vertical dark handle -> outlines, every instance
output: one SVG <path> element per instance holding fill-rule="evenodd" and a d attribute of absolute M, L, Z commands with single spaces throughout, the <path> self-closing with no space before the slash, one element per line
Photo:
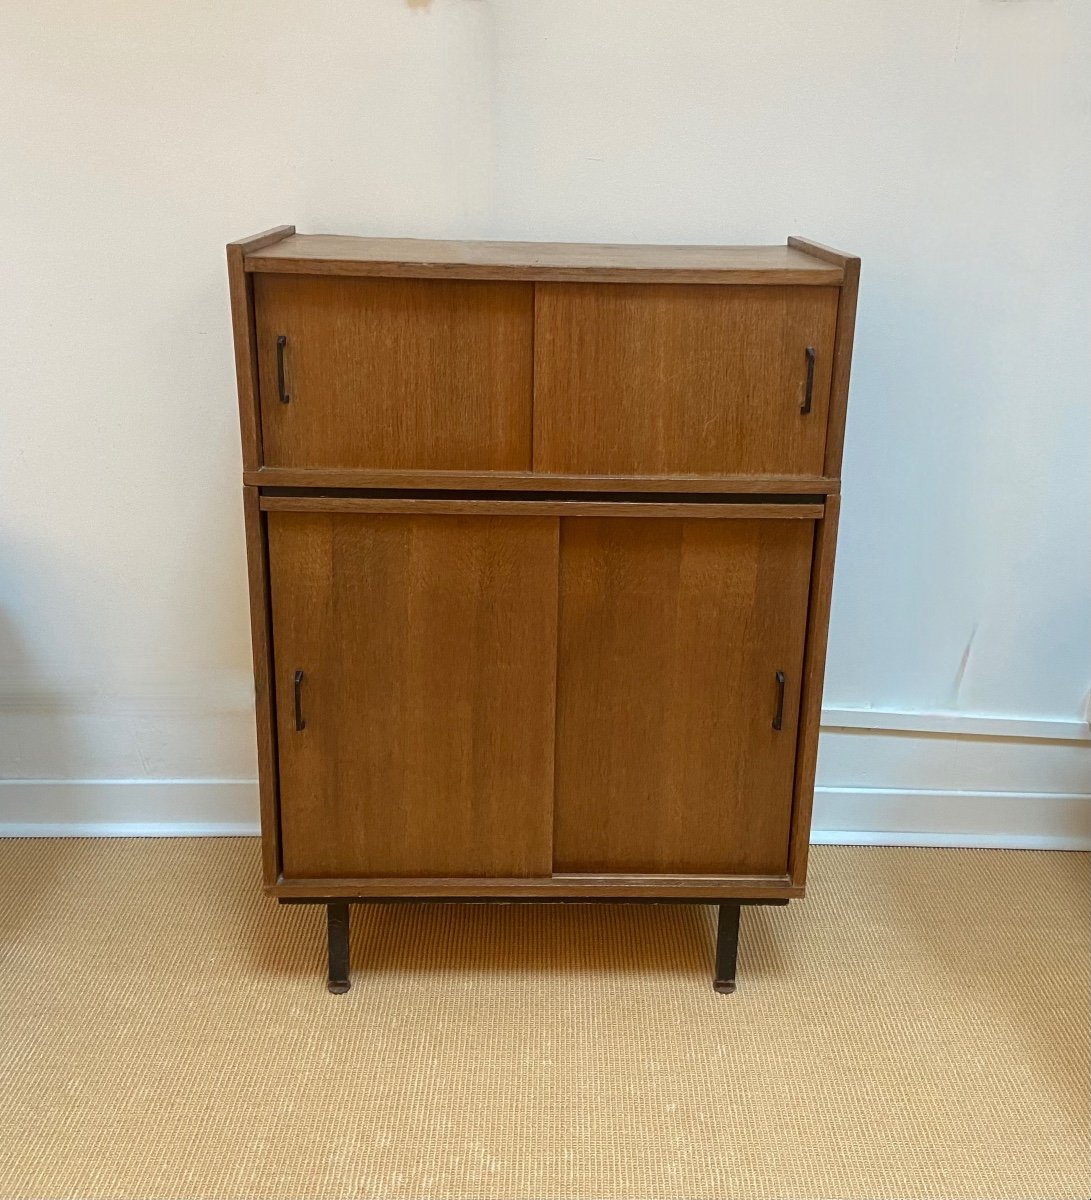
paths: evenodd
<path fill-rule="evenodd" d="M 814 346 L 808 346 L 805 351 L 807 363 L 805 391 L 804 399 L 800 410 L 803 415 L 811 412 L 812 408 L 813 389 L 816 353 Z"/>
<path fill-rule="evenodd" d="M 289 404 L 290 398 L 286 390 L 284 355 L 287 340 L 286 335 L 278 335 L 276 342 L 278 399 L 282 404 Z"/>
<path fill-rule="evenodd" d="M 302 712 L 302 686 L 304 678 L 304 671 L 300 669 L 295 671 L 293 680 L 294 690 L 294 708 L 295 732 L 301 732 L 307 727 Z"/>
<path fill-rule="evenodd" d="M 778 731 L 782 730 L 783 722 L 785 687 L 785 676 L 784 672 L 778 670 L 775 675 L 777 690 L 776 704 L 775 713 L 772 722 L 772 728 Z"/>

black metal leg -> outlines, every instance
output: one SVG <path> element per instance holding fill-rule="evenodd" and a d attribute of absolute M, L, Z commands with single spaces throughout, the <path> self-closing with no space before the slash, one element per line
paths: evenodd
<path fill-rule="evenodd" d="M 345 901 L 335 901 L 327 904 L 328 930 L 328 990 L 335 994 L 342 994 L 350 990 L 349 965 L 349 903 Z"/>
<path fill-rule="evenodd" d="M 736 969 L 741 905 L 737 902 L 728 902 L 719 904 L 715 975 L 713 986 L 716 992 L 722 994 L 733 994 L 736 990 Z"/>

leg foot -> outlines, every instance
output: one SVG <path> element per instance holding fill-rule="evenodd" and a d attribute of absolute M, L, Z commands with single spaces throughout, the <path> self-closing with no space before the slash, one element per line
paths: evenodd
<path fill-rule="evenodd" d="M 349 975 L 349 904 L 345 900 L 327 903 L 328 933 L 328 991 L 334 994 L 342 994 L 348 991 L 351 986 Z"/>
<path fill-rule="evenodd" d="M 715 974 L 713 984 L 714 990 L 720 994 L 733 994 L 736 990 L 736 969 L 741 905 L 737 902 L 728 902 L 719 904 Z"/>

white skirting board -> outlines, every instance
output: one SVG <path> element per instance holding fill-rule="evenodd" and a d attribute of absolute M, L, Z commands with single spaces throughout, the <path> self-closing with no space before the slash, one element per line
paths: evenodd
<path fill-rule="evenodd" d="M 1069 850 L 1091 851 L 1091 794 L 1067 794 L 1019 792 L 958 792 L 820 787 L 816 789 L 812 826 L 811 844 L 884 845 Z"/>
<path fill-rule="evenodd" d="M 16 837 L 91 836 L 116 837 L 168 836 L 252 836 L 259 832 L 258 784 L 251 780 L 168 779 L 164 780 L 0 780 L 0 836 Z"/>
<path fill-rule="evenodd" d="M 1039 849 L 1091 850 L 1091 794 L 967 791 L 906 790 L 820 787 L 816 793 L 812 841 L 821 844 L 964 846 Z M 238 836 L 258 833 L 257 785 L 251 780 L 126 780 L 26 781 L 0 781 L 0 837 L 109 836 Z"/>

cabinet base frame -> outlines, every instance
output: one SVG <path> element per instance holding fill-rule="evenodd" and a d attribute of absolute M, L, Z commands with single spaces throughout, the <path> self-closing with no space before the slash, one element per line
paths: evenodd
<path fill-rule="evenodd" d="M 345 897 L 315 898 L 279 897 L 280 904 L 325 904 L 327 913 L 328 977 L 327 988 L 331 994 L 344 994 L 351 989 L 349 958 L 350 904 L 429 903 L 500 903 L 589 904 L 602 903 L 659 904 L 702 903 L 691 899 L 656 898 L 550 897 L 517 898 L 489 896 L 431 897 Z M 741 909 L 747 905 L 787 906 L 788 899 L 734 899 L 717 903 L 718 915 L 713 989 L 717 994 L 728 995 L 736 992 L 737 958 Z"/>
<path fill-rule="evenodd" d="M 803 883 L 794 883 L 789 875 L 700 875 L 559 873 L 551 876 L 506 878 L 483 877 L 281 878 L 265 885 L 265 892 L 279 900 L 327 903 L 338 898 L 353 902 L 406 900 L 433 901 L 460 900 L 521 902 L 527 900 L 553 900 L 622 902 L 635 901 L 684 901 L 711 904 L 732 901 L 766 901 L 800 899 L 806 894 Z"/>

